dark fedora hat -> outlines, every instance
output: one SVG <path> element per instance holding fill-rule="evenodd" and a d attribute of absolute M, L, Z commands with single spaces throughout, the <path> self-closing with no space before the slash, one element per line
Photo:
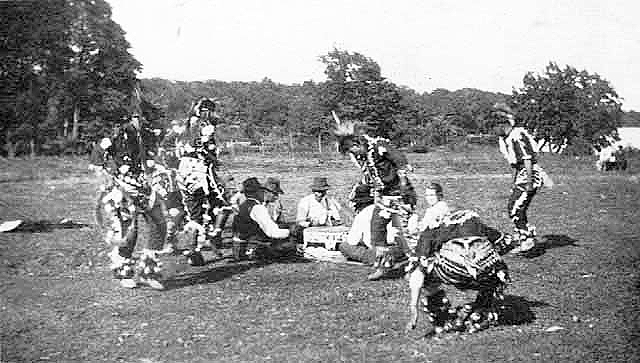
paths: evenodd
<path fill-rule="evenodd" d="M 327 177 L 314 177 L 312 182 L 311 189 L 313 191 L 325 191 L 329 189 L 330 189 L 330 187 L 327 181 Z"/>
<path fill-rule="evenodd" d="M 281 188 L 279 179 L 275 177 L 268 177 L 264 183 L 264 187 L 270 191 L 277 194 L 284 194 L 284 192 Z"/>
<path fill-rule="evenodd" d="M 260 184 L 260 183 L 257 178 L 253 177 L 250 177 L 242 182 L 243 189 L 244 193 L 248 194 L 255 193 L 262 189 L 264 189 L 264 186 Z"/>

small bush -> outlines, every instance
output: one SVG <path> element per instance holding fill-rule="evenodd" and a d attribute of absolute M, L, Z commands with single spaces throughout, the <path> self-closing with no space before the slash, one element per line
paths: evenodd
<path fill-rule="evenodd" d="M 593 154 L 593 147 L 590 143 L 580 140 L 576 140 L 571 144 L 564 149 L 563 154 L 569 156 L 585 156 Z"/>
<path fill-rule="evenodd" d="M 406 148 L 406 151 L 412 153 L 428 153 L 430 150 L 429 146 L 423 144 L 421 145 L 413 145 Z"/>

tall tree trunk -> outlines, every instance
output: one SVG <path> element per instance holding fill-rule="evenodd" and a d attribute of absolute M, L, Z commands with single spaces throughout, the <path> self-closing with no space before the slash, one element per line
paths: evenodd
<path fill-rule="evenodd" d="M 17 146 L 16 143 L 11 140 L 13 133 L 8 129 L 7 128 L 5 136 L 6 138 L 5 142 L 5 146 L 7 153 L 8 158 L 15 158 L 16 156 L 16 150 Z"/>
<path fill-rule="evenodd" d="M 322 153 L 322 135 L 320 132 L 318 135 L 318 152 L 321 153 Z"/>
<path fill-rule="evenodd" d="M 80 109 L 78 104 L 74 105 L 73 118 L 72 131 L 70 137 L 70 141 L 75 141 L 78 139 L 79 127 Z"/>
<path fill-rule="evenodd" d="M 30 158 L 35 158 L 36 154 L 36 146 L 35 139 L 33 138 L 31 138 L 29 142 L 30 150 Z"/>
<path fill-rule="evenodd" d="M 54 91 L 47 99 L 47 113 L 45 123 L 49 127 L 56 125 L 55 129 L 58 136 L 59 134 L 59 129 L 57 126 L 59 116 L 58 112 L 58 108 L 60 103 L 60 97 L 58 93 Z M 66 125 L 64 132 L 66 137 Z"/>
<path fill-rule="evenodd" d="M 291 153 L 293 153 L 294 144 L 293 143 L 293 134 L 290 130 L 289 133 L 289 151 Z"/>

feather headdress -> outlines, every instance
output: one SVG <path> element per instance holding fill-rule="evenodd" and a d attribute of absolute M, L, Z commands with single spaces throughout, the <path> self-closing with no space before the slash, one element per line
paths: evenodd
<path fill-rule="evenodd" d="M 348 120 L 346 121 L 341 121 L 338 117 L 335 111 L 331 111 L 333 117 L 336 122 L 336 124 L 333 130 L 334 135 L 337 137 L 338 141 L 339 151 L 343 153 L 346 153 L 353 143 L 356 142 L 357 135 L 356 134 L 356 122 Z"/>
<path fill-rule="evenodd" d="M 497 116 L 503 120 L 506 120 L 512 127 L 515 126 L 515 122 L 514 113 L 512 109 L 507 103 L 503 102 L 498 102 L 493 106 L 494 110 L 494 112 Z"/>
<path fill-rule="evenodd" d="M 194 115 L 200 117 L 201 115 L 201 111 L 207 109 L 205 110 L 209 110 L 212 114 L 215 110 L 216 106 L 216 100 L 212 98 L 202 97 L 199 99 L 193 104 L 191 108 L 189 113 L 190 115 Z"/>

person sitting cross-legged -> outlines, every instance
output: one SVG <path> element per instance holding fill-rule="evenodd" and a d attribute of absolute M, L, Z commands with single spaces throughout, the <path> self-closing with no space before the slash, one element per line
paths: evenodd
<path fill-rule="evenodd" d="M 351 227 L 347 236 L 347 240 L 339 245 L 339 249 L 346 258 L 369 265 L 373 265 L 376 261 L 376 249 L 372 242 L 372 234 L 371 221 L 378 208 L 374 202 L 374 198 L 371 194 L 371 187 L 361 184 L 355 187 L 350 203 L 356 214 Z M 404 252 L 398 247 L 394 245 L 393 252 L 397 258 L 401 258 Z"/>
<path fill-rule="evenodd" d="M 272 219 L 267 208 L 264 204 L 266 198 L 275 193 L 264 186 L 254 176 L 245 180 L 242 185 L 246 200 L 239 206 L 239 210 L 233 221 L 233 255 L 236 260 L 247 259 L 247 246 L 255 246 L 256 254 L 260 257 L 277 258 L 297 255 L 296 245 L 289 240 L 290 233 L 289 229 L 281 229 Z"/>
<path fill-rule="evenodd" d="M 284 208 L 281 202 L 280 197 L 284 192 L 280 185 L 280 180 L 275 177 L 268 177 L 263 185 L 272 193 L 269 198 L 265 198 L 265 205 L 267 208 L 272 219 L 280 226 L 287 225 L 284 215 Z"/>
<path fill-rule="evenodd" d="M 340 213 L 341 207 L 339 203 L 334 199 L 328 196 L 327 193 L 330 188 L 326 177 L 314 177 L 311 187 L 312 193 L 302 198 L 298 204 L 296 221 L 298 225 L 304 228 L 308 227 L 323 226 L 336 226 L 342 224 Z"/>

